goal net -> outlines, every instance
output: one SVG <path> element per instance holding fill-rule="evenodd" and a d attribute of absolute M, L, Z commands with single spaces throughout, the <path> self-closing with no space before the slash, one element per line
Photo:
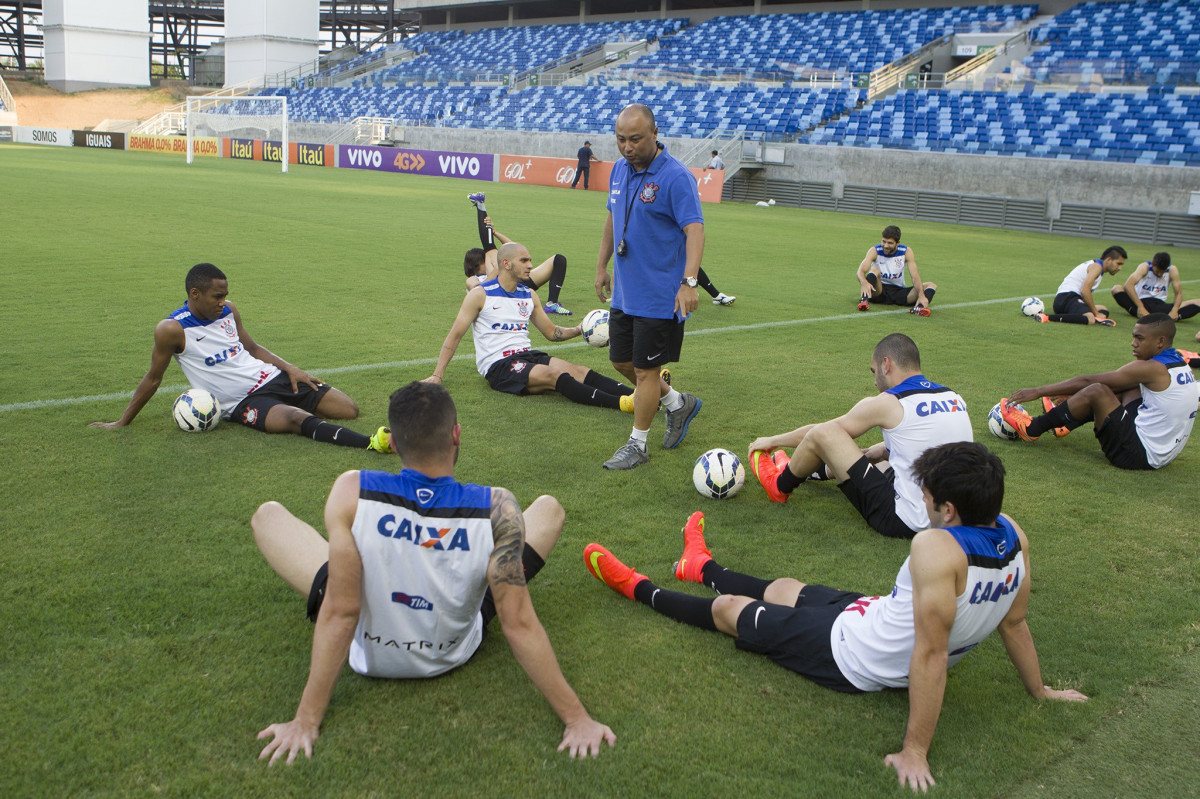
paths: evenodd
<path fill-rule="evenodd" d="M 280 96 L 241 96 L 237 97 L 187 97 L 187 163 L 192 163 L 194 158 L 193 141 L 198 137 L 208 137 L 259 140 L 264 141 L 264 161 L 274 148 L 267 148 L 265 143 L 278 144 L 283 173 L 288 171 L 288 127 L 287 98 Z"/>

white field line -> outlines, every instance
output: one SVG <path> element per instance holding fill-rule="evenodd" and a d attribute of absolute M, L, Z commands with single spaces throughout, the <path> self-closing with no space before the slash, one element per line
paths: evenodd
<path fill-rule="evenodd" d="M 867 321 L 883 315 L 908 313 L 900 309 L 887 311 L 858 312 L 814 318 L 775 321 L 693 330 L 686 332 L 688 337 L 820 323 L 843 320 L 858 320 Z M 129 399 L 133 392 L 125 391 L 105 394 L 37 400 L 0 405 L 0 413 L 87 404 Z M 352 365 L 309 371 L 315 376 L 323 377 L 365 371 L 406 368 L 423 365 L 434 366 L 437 357 L 399 361 Z M 971 302 L 939 304 L 934 310 L 935 315 L 940 309 L 965 308 L 1017 302 L 1025 298 L 1021 296 Z M 538 349 L 548 352 L 587 346 L 583 341 L 549 346 L 539 346 Z M 174 393 L 181 392 L 190 387 L 185 384 L 160 386 L 159 392 Z M 452 361 L 474 360 L 474 353 L 456 354 Z M 1197 281 L 1181 281 L 1188 284 Z"/>

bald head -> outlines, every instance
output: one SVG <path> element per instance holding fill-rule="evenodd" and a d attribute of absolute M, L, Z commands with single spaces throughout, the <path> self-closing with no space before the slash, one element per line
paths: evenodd
<path fill-rule="evenodd" d="M 502 265 L 505 262 L 512 262 L 519 258 L 519 253 L 529 254 L 524 245 L 511 241 L 504 244 L 498 249 L 497 256 Z"/>
<path fill-rule="evenodd" d="M 615 126 L 616 141 L 619 151 L 635 172 L 646 170 L 658 153 L 657 130 L 653 113 L 647 106 L 635 103 L 627 106 L 619 113 Z"/>

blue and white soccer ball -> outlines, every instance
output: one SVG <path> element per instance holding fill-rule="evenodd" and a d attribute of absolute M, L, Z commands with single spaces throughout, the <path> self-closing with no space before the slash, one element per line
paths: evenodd
<path fill-rule="evenodd" d="M 220 408 L 217 399 L 205 389 L 191 388 L 180 395 L 174 402 L 172 415 L 179 428 L 186 432 L 204 432 L 215 428 L 220 420 Z"/>
<path fill-rule="evenodd" d="M 739 458 L 731 451 L 721 448 L 714 448 L 704 453 L 697 459 L 693 471 L 693 482 L 696 489 L 700 494 L 715 499 L 729 498 L 737 494 L 745 483 L 745 469 Z"/>
<path fill-rule="evenodd" d="M 1008 440 L 1016 440 L 1020 437 L 1016 430 L 1004 420 L 1002 416 L 1000 403 L 996 403 L 990 411 L 988 417 L 988 427 L 991 433 L 997 437 Z M 1009 406 L 1024 411 L 1023 406 L 1011 402 Z"/>
<path fill-rule="evenodd" d="M 1034 297 L 1028 297 L 1022 301 L 1021 308 L 1021 313 L 1028 317 L 1032 317 L 1044 312 L 1044 304 L 1040 298 Z"/>
<path fill-rule="evenodd" d="M 605 309 L 595 309 L 587 313 L 582 320 L 581 327 L 582 336 L 589 345 L 595 347 L 607 347 L 609 336 L 609 311 Z"/>

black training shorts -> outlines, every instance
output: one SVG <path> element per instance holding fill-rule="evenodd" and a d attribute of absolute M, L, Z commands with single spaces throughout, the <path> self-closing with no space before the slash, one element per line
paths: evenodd
<path fill-rule="evenodd" d="M 285 405 L 297 407 L 311 414 L 315 414 L 320 401 L 332 387 L 323 383 L 316 389 L 305 383 L 298 383 L 296 392 L 292 391 L 290 379 L 284 371 L 257 389 L 235 407 L 230 419 L 260 431 L 265 431 L 266 416 L 269 410 L 276 405 Z"/>
<path fill-rule="evenodd" d="M 526 350 L 498 361 L 490 367 L 486 375 L 486 380 L 492 389 L 506 393 L 521 395 L 526 391 L 530 372 L 533 366 L 550 364 L 551 356 L 538 350 Z"/>
<path fill-rule="evenodd" d="M 609 319 L 609 358 L 612 363 L 631 363 L 638 369 L 659 369 L 679 360 L 683 341 L 685 324 L 673 318 L 663 319 L 630 315 L 612 308 Z"/>
<path fill-rule="evenodd" d="M 1098 425 L 1094 425 L 1094 431 L 1105 455 L 1112 464 L 1118 468 L 1130 470 L 1148 470 L 1154 468 L 1149 464 L 1144 446 L 1137 434 L 1136 418 L 1142 399 L 1138 398 L 1116 408 Z"/>
<path fill-rule="evenodd" d="M 738 617 L 736 646 L 741 649 L 763 654 L 782 666 L 803 676 L 822 686 L 846 693 L 861 693 L 860 689 L 850 683 L 840 671 L 832 652 L 831 633 L 834 622 L 847 606 L 865 595 L 859 593 L 839 591 L 822 585 L 806 585 L 799 595 L 794 608 L 757 601 L 747 606 Z"/>
<path fill-rule="evenodd" d="M 896 511 L 896 493 L 894 485 L 895 474 L 893 470 L 882 471 L 863 456 L 848 469 L 849 479 L 838 484 L 840 490 L 874 530 L 888 537 L 910 539 L 918 532 L 911 529 L 899 517 Z"/>

